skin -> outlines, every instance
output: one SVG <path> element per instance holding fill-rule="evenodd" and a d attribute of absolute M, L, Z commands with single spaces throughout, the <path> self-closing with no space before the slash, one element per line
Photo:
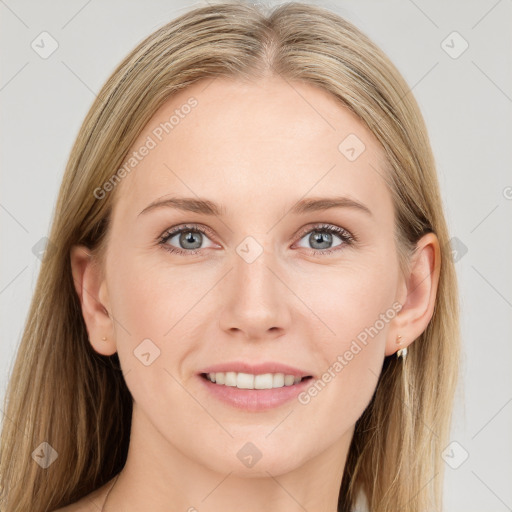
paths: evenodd
<path fill-rule="evenodd" d="M 103 355 L 118 352 L 126 382 L 134 400 L 131 438 L 127 462 L 109 496 L 105 511 L 172 510 L 211 512 L 242 509 L 246 512 L 336 511 L 340 483 L 355 423 L 371 400 L 384 359 L 422 334 L 432 316 L 439 275 L 440 252 L 437 238 L 431 233 L 420 239 L 408 276 L 400 275 L 393 235 L 394 217 L 391 196 L 382 177 L 383 151 L 371 132 L 330 94 L 309 84 L 287 82 L 274 76 L 249 83 L 223 78 L 199 82 L 170 98 L 156 113 L 132 147 L 137 150 L 156 127 L 193 96 L 199 103 L 117 186 L 112 228 L 103 274 L 85 247 L 75 246 L 71 252 L 73 275 L 92 346 Z M 397 301 L 403 308 L 306 406 L 296 400 L 263 412 L 246 412 L 221 403 L 207 392 L 196 374 L 202 367 L 230 360 L 277 361 L 296 366 L 319 378 L 350 346 L 359 333 L 376 322 Z M 193 223 L 212 229 L 212 236 L 198 234 L 201 252 L 193 256 L 168 253 L 156 241 L 168 228 Z M 206 198 L 224 206 L 225 213 L 220 217 L 162 207 L 138 216 L 150 203 L 167 195 Z M 295 215 L 287 212 L 302 197 L 345 195 L 369 207 L 371 216 L 354 208 L 338 208 Z M 315 246 L 309 236 L 318 222 L 342 227 L 359 239 L 349 246 L 333 233 L 331 245 Z M 100 510 L 112 481 L 63 511 Z M 365 149 L 355 161 L 349 161 L 337 146 L 352 132 L 364 143 Z M 162 351 L 148 367 L 141 363 L 132 351 L 147 337 Z M 255 239 L 264 251 L 250 264 L 235 251 L 248 235 Z M 252 468 L 244 466 L 236 454 L 249 441 L 263 454 Z M 177 236 L 167 240 L 168 245 L 186 250 Z M 329 255 L 319 254 L 331 248 L 337 249 Z"/>

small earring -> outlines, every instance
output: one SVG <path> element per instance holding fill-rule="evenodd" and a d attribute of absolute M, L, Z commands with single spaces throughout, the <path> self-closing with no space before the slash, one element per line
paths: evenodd
<path fill-rule="evenodd" d="M 407 347 L 406 347 L 399 349 L 396 353 L 396 355 L 397 359 L 401 358 L 405 361 L 407 354 Z M 397 344 L 399 345 L 401 344 L 400 339 L 401 341 L 402 336 L 398 335 L 397 338 Z"/>
<path fill-rule="evenodd" d="M 401 349 L 400 349 L 396 352 L 397 358 L 397 359 L 402 358 L 405 362 L 405 360 L 407 356 L 407 348 L 405 347 Z"/>

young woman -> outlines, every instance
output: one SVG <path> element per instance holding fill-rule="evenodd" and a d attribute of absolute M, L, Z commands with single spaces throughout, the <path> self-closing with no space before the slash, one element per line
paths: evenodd
<path fill-rule="evenodd" d="M 442 510 L 443 450 L 447 444 L 459 357 L 457 284 L 435 166 L 424 122 L 407 84 L 386 56 L 358 29 L 329 10 L 300 3 L 283 4 L 271 10 L 234 1 L 197 8 L 163 26 L 135 48 L 110 76 L 88 113 L 70 155 L 49 237 L 56 249 L 45 256 L 6 397 L 0 466 L 3 511 L 223 511 L 228 510 L 333 512 L 368 509 L 374 512 Z"/>

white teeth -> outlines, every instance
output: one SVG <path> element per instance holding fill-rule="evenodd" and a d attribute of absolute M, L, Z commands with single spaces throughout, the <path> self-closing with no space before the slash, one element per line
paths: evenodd
<path fill-rule="evenodd" d="M 271 373 L 255 375 L 239 372 L 218 372 L 207 374 L 208 380 L 219 385 L 223 385 L 235 387 L 242 389 L 269 389 L 292 385 L 301 382 L 302 378 L 291 375 L 286 375 L 282 373 Z"/>
<path fill-rule="evenodd" d="M 227 386 L 231 386 L 235 387 L 237 384 L 237 376 L 236 372 L 226 372 L 225 375 L 225 385 Z"/>
<path fill-rule="evenodd" d="M 236 385 L 238 388 L 245 389 L 254 389 L 254 385 L 255 377 L 254 375 L 242 373 L 238 373 L 236 381 Z"/>
<path fill-rule="evenodd" d="M 294 379 L 295 379 L 293 375 L 286 375 L 285 374 L 284 383 L 286 386 L 293 385 L 294 383 Z"/>
<path fill-rule="evenodd" d="M 254 388 L 257 389 L 272 389 L 273 385 L 273 375 L 269 373 L 267 374 L 256 375 L 254 378 Z"/>
<path fill-rule="evenodd" d="M 284 385 L 284 374 L 282 373 L 275 373 L 273 377 L 273 387 L 277 388 L 278 387 L 283 387 Z"/>

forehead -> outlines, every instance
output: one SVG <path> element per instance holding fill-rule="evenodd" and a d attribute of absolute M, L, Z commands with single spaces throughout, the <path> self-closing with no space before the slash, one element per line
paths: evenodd
<path fill-rule="evenodd" d="M 374 136 L 356 116 L 330 93 L 311 84 L 287 81 L 276 77 L 251 82 L 222 78 L 202 80 L 170 97 L 153 116 L 132 146 L 125 163 L 132 159 L 133 168 L 118 186 L 116 208 L 121 216 L 135 216 L 149 203 L 167 194 L 206 197 L 226 205 L 226 213 L 237 206 L 260 208 L 275 201 L 291 205 L 303 196 L 348 195 L 362 202 L 374 204 L 374 209 L 385 208 L 390 200 L 383 178 L 383 151 Z M 134 151 L 139 154 L 135 162 L 133 155 Z"/>

